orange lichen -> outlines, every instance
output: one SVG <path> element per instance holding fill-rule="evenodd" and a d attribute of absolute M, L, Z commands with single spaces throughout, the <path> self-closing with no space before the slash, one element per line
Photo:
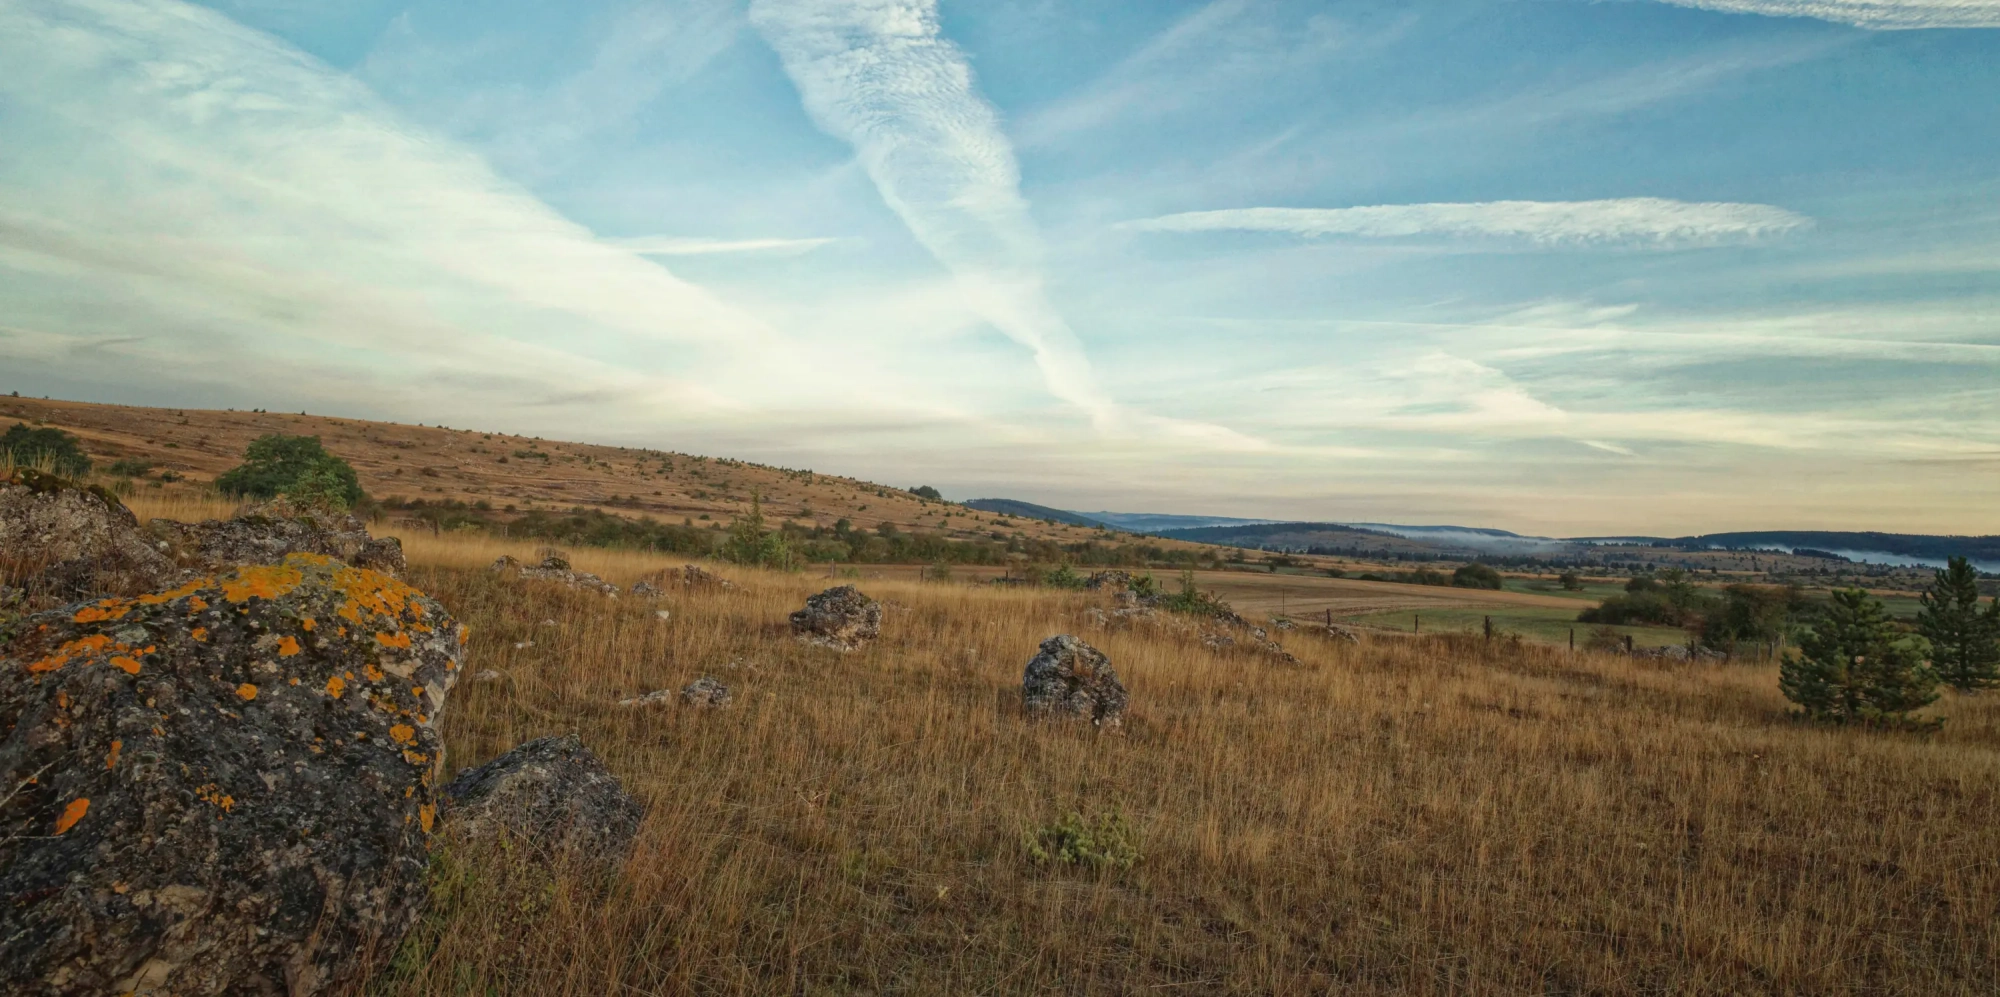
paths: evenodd
<path fill-rule="evenodd" d="M 137 659 L 127 656 L 114 656 L 109 660 L 112 665 L 129 674 L 136 675 L 141 669 L 141 664 Z"/>
<path fill-rule="evenodd" d="M 87 813 L 90 801 L 86 798 L 80 798 L 68 803 L 63 812 L 57 820 L 54 833 L 58 835 L 65 833 L 77 824 Z"/>
<path fill-rule="evenodd" d="M 390 737 L 399 744 L 409 745 L 414 743 L 416 732 L 412 726 L 404 724 L 398 724 L 392 726 L 389 730 Z"/>
<path fill-rule="evenodd" d="M 419 821 L 424 833 L 431 833 L 435 819 L 435 806 L 431 804 L 424 804 L 419 811 Z"/>
<path fill-rule="evenodd" d="M 110 649 L 122 651 L 130 649 L 124 645 L 115 643 L 108 635 L 92 634 L 66 642 L 51 654 L 26 666 L 29 673 L 41 673 L 59 670 L 70 662 L 79 658 L 91 657 Z"/>
<path fill-rule="evenodd" d="M 366 679 L 371 682 L 380 682 L 385 678 L 385 674 L 376 664 L 370 663 L 363 667 L 363 674 Z"/>
<path fill-rule="evenodd" d="M 109 752 L 107 756 L 105 766 L 107 770 L 115 768 L 118 759 L 122 748 L 122 741 L 118 740 L 112 740 Z"/>
<path fill-rule="evenodd" d="M 117 599 L 104 599 L 94 605 L 80 610 L 73 615 L 73 621 L 80 624 L 120 619 L 127 615 L 132 607 L 130 603 Z"/>
<path fill-rule="evenodd" d="M 191 612 L 199 612 L 207 610 L 210 604 L 205 600 L 199 596 L 194 596 L 189 599 L 189 605 Z"/>
<path fill-rule="evenodd" d="M 216 784 L 210 783 L 197 788 L 196 793 L 199 798 L 216 806 L 226 812 L 233 811 L 234 801 L 233 797 L 222 792 Z"/>
<path fill-rule="evenodd" d="M 59 709 L 68 709 L 70 701 L 66 690 L 58 690 L 56 697 L 56 702 Z"/>
<path fill-rule="evenodd" d="M 405 760 L 412 765 L 422 765 L 429 761 L 428 756 L 420 752 L 406 749 L 403 753 Z"/>
<path fill-rule="evenodd" d="M 142 605 L 158 605 L 192 595 L 201 589 L 213 584 L 213 579 L 203 578 L 188 583 L 178 588 L 169 591 L 139 596 L 135 601 Z"/>
<path fill-rule="evenodd" d="M 208 632 L 207 628 L 197 627 L 190 630 L 190 637 L 195 640 L 201 642 L 206 642 L 208 638 Z"/>
<path fill-rule="evenodd" d="M 402 633 L 378 633 L 374 636 L 378 643 L 386 646 L 404 649 L 410 648 L 412 643 L 408 634 Z"/>
<path fill-rule="evenodd" d="M 281 657 L 295 656 L 301 652 L 301 647 L 297 640 L 289 635 L 279 638 L 278 645 L 278 652 Z"/>
<path fill-rule="evenodd" d="M 423 608 L 414 601 L 422 595 L 419 591 L 400 581 L 370 570 L 347 567 L 334 571 L 330 585 L 346 597 L 337 614 L 351 622 L 362 623 L 362 613 L 399 620 L 407 609 L 417 618 L 423 617 Z"/>
<path fill-rule="evenodd" d="M 325 685 L 325 691 L 335 699 L 341 698 L 345 690 L 345 681 L 339 676 L 332 676 Z"/>
<path fill-rule="evenodd" d="M 310 632 L 314 630 L 316 626 L 316 621 L 312 618 L 308 617 L 301 620 L 301 626 L 304 631 Z"/>
<path fill-rule="evenodd" d="M 276 599 L 296 589 L 303 581 L 303 572 L 294 564 L 306 555 L 291 555 L 284 564 L 244 567 L 235 576 L 223 579 L 221 586 L 224 597 L 232 603 L 243 603 L 252 598 Z"/>
<path fill-rule="evenodd" d="M 238 686 L 236 690 L 236 694 L 245 701 L 251 701 L 255 699 L 258 693 L 258 688 L 254 684 L 244 683 Z"/>

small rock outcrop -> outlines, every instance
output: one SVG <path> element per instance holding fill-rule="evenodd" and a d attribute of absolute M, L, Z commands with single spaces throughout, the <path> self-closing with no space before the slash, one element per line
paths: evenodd
<path fill-rule="evenodd" d="M 716 708 L 728 706 L 732 699 L 731 690 L 724 684 L 712 677 L 704 676 L 690 683 L 681 690 L 680 694 L 683 704 L 694 707 Z"/>
<path fill-rule="evenodd" d="M 594 590 L 615 599 L 620 591 L 618 586 L 608 582 L 592 573 L 574 570 L 567 559 L 558 554 L 549 553 L 536 565 L 526 565 L 510 555 L 504 555 L 491 565 L 491 570 L 501 573 L 512 573 L 521 578 L 552 581 L 574 588 Z"/>
<path fill-rule="evenodd" d="M 1037 655 L 1028 662 L 1023 677 L 1023 700 L 1026 711 L 1031 717 L 1074 717 L 1088 720 L 1102 731 L 1121 731 L 1127 704 L 1127 693 L 1106 656 L 1083 641 L 1069 635 L 1057 635 L 1041 643 Z"/>
<path fill-rule="evenodd" d="M 275 563 L 296 552 L 323 555 L 360 567 L 395 576 L 407 567 L 401 541 L 394 537 L 372 538 L 363 522 L 352 515 L 298 507 L 282 497 L 242 507 L 227 521 L 212 520 L 189 524 L 157 519 L 148 525 L 149 532 L 182 567 L 197 572 L 213 572 L 237 565 Z"/>
<path fill-rule="evenodd" d="M 101 488 L 83 486 L 54 475 L 21 468 L 0 479 L 0 583 L 17 587 L 23 608 L 44 609 L 105 594 L 134 595 L 170 586 L 179 579 L 180 567 L 141 528 L 135 516 L 112 494 Z"/>
<path fill-rule="evenodd" d="M 456 678 L 465 632 L 439 604 L 393 578 L 321 555 L 293 554 L 278 565 L 256 566 L 134 598 L 109 598 L 36 615 L 0 653 L 0 778 L 13 792 L 0 809 L 0 992 L 64 997 L 108 994 L 307 994 L 335 990 L 390 954 L 420 912 L 442 745 L 434 727 Z"/>
<path fill-rule="evenodd" d="M 551 856 L 563 854 L 615 867 L 628 854 L 644 815 L 644 807 L 632 797 L 575 734 L 533 739 L 480 766 L 460 772 L 444 790 L 448 803 L 446 818 L 451 834 L 470 840 L 489 839 L 505 833 Z"/>
<path fill-rule="evenodd" d="M 809 597 L 804 608 L 791 614 L 789 619 L 794 636 L 802 642 L 846 652 L 879 637 L 883 606 L 850 586 L 838 586 Z"/>

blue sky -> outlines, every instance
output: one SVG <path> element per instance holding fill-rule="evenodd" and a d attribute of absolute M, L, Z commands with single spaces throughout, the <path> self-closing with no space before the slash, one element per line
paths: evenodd
<path fill-rule="evenodd" d="M 709 452 L 1080 508 L 1477 525 L 1563 535 L 1806 527 L 2000 533 L 2000 0 L 1419 0 L 1395 3 L 718 0 L 419 0 L 0 0 L 0 390 L 138 403 L 301 409 Z"/>

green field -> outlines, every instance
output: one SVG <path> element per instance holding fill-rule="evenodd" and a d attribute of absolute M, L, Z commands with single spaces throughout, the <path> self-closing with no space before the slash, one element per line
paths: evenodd
<path fill-rule="evenodd" d="M 1481 633 L 1486 618 L 1491 618 L 1496 634 L 1518 634 L 1526 639 L 1548 643 L 1566 643 L 1573 629 L 1580 646 L 1596 626 L 1575 622 L 1575 613 L 1556 608 L 1495 606 L 1491 608 L 1457 608 L 1424 610 L 1418 613 L 1403 611 L 1362 613 L 1340 618 L 1357 625 L 1382 629 L 1410 631 L 1419 616 L 1423 633 Z M 1637 647 L 1655 647 L 1686 643 L 1686 634 L 1677 628 L 1621 626 L 1611 628 L 1622 636 L 1630 635 Z"/>

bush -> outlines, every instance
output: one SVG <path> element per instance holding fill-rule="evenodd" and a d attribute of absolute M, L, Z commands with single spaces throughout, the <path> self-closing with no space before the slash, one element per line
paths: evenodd
<path fill-rule="evenodd" d="M 1564 572 L 1557 578 L 1559 586 L 1567 591 L 1581 591 L 1584 586 L 1580 576 L 1574 572 Z"/>
<path fill-rule="evenodd" d="M 1497 590 L 1502 588 L 1502 579 L 1496 570 L 1484 564 L 1475 562 L 1461 566 L 1453 573 L 1451 583 L 1454 587 Z"/>
<path fill-rule="evenodd" d="M 1881 603 L 1860 589 L 1836 590 L 1821 619 L 1815 622 L 1813 633 L 1802 642 L 1800 652 L 1781 664 L 1780 689 L 1787 699 L 1801 706 L 1806 716 L 1816 720 L 1911 726 L 1910 713 L 1937 700 L 1938 675 L 1923 661 L 1923 639 L 1910 640 L 1899 633 Z"/>
<path fill-rule="evenodd" d="M 153 463 L 130 458 L 124 458 L 115 461 L 106 468 L 106 473 L 114 476 L 130 478 L 135 477 L 143 477 L 151 471 Z"/>
<path fill-rule="evenodd" d="M 909 489 L 910 493 L 921 498 L 933 501 L 942 501 L 941 493 L 935 488 L 931 486 L 926 485 Z"/>
<path fill-rule="evenodd" d="M 345 461 L 325 450 L 318 437 L 270 434 L 253 441 L 246 450 L 244 463 L 216 478 L 216 485 L 224 494 L 238 498 L 271 499 L 283 494 L 303 503 L 346 509 L 362 501 L 363 492 L 354 469 Z"/>
<path fill-rule="evenodd" d="M 90 472 L 92 463 L 81 449 L 76 436 L 52 427 L 30 429 L 25 423 L 17 423 L 5 433 L 0 435 L 0 452 L 18 466 L 46 466 L 51 473 L 73 478 L 82 477 Z"/>
<path fill-rule="evenodd" d="M 1129 869 L 1141 859 L 1135 832 L 1117 812 L 1100 816 L 1095 823 L 1088 823 L 1074 810 L 1056 823 L 1024 833 L 1024 848 L 1030 860 L 1042 865 L 1058 864 L 1122 870 Z"/>

